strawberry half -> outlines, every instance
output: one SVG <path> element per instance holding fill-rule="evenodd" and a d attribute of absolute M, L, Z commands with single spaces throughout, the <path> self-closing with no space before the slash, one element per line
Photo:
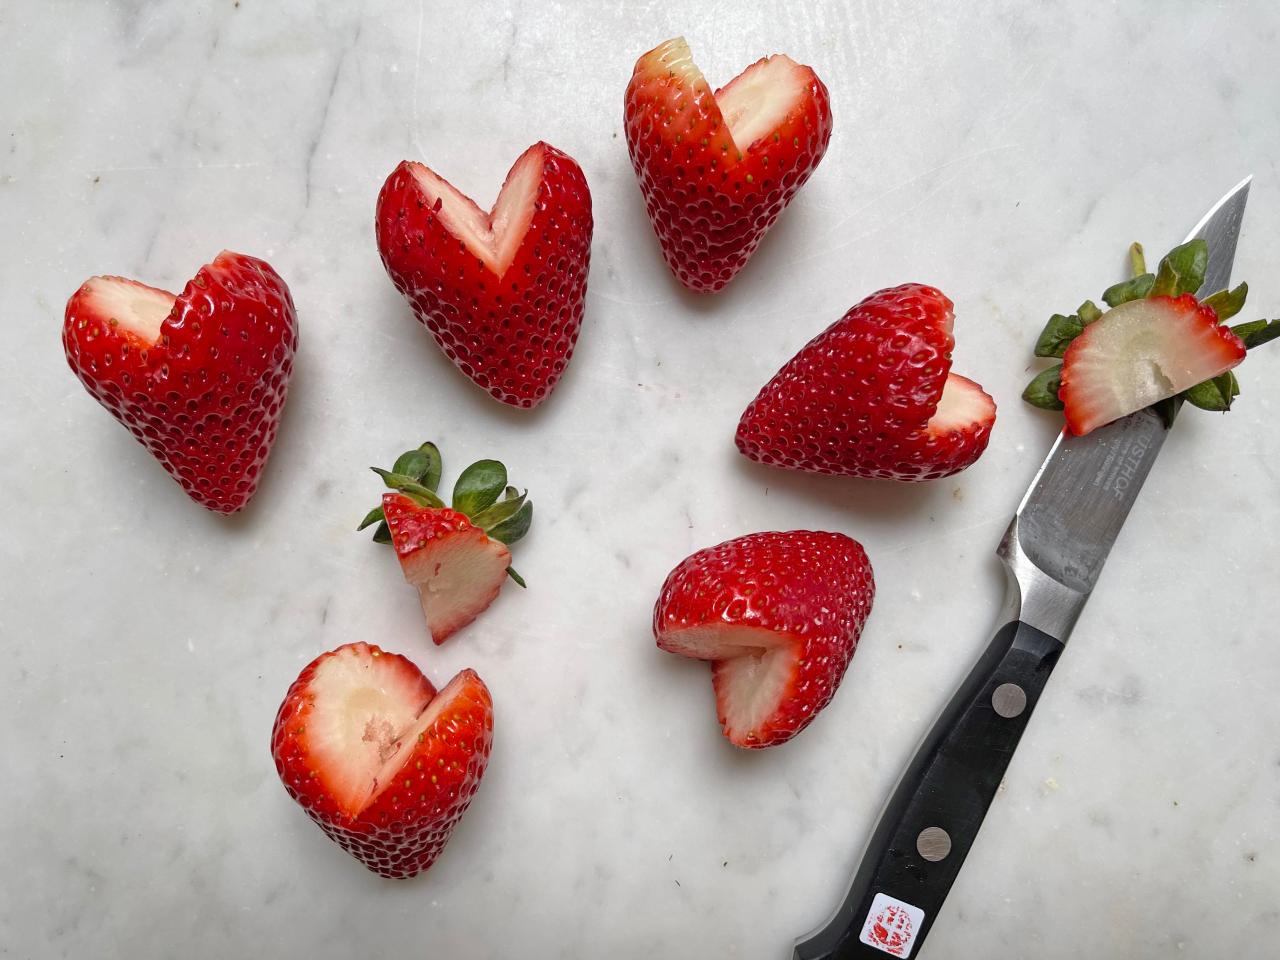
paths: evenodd
<path fill-rule="evenodd" d="M 266 262 L 225 250 L 197 273 L 178 296 L 128 279 L 108 276 L 91 277 L 67 302 L 62 339 L 68 364 L 89 392 L 154 455 L 194 501 L 224 515 L 240 510 L 252 497 L 275 438 L 287 391 L 297 340 L 297 318 L 287 285 Z"/>
<path fill-rule="evenodd" d="M 772 225 L 821 160 L 831 137 L 832 121 L 828 91 L 812 70 L 781 54 L 761 59 L 713 94 L 682 37 L 665 42 L 639 58 L 625 95 L 625 129 L 629 151 L 649 216 L 670 269 L 685 287 L 698 292 L 718 292 L 742 269 Z"/>
<path fill-rule="evenodd" d="M 838 533 L 793 531 L 751 534 L 695 553 L 676 567 L 666 579 L 654 611 L 653 628 L 658 647 L 683 656 L 713 661 L 713 679 L 719 720 L 726 736 L 738 747 L 761 748 L 785 742 L 804 729 L 831 700 L 849 665 L 874 597 L 874 578 L 866 553 L 858 542 Z"/>
<path fill-rule="evenodd" d="M 1241 389 L 1233 371 L 1250 349 L 1280 337 L 1280 320 L 1257 320 L 1228 328 L 1222 323 L 1242 310 L 1248 293 L 1247 283 L 1212 293 L 1201 300 L 1195 296 L 1203 284 L 1210 254 L 1206 240 L 1195 239 L 1176 247 L 1160 260 L 1156 273 L 1147 272 L 1143 247 L 1135 242 L 1130 248 L 1133 276 L 1108 288 L 1101 297 L 1111 309 L 1105 312 L 1088 299 L 1072 315 L 1053 314 L 1034 347 L 1036 357 L 1061 357 L 1063 362 L 1039 372 L 1023 392 L 1023 398 L 1038 408 L 1064 410 L 1068 433 L 1081 435 L 1150 406 L 1170 425 L 1183 400 L 1204 410 L 1226 412 Z"/>
<path fill-rule="evenodd" d="M 1085 328 L 1066 350 L 1062 367 L 1060 397 L 1064 405 L 1067 427 L 1073 434 L 1083 434 L 1225 373 L 1243 361 L 1247 350 L 1239 337 L 1220 323 L 1214 311 L 1188 294 L 1176 298 L 1162 297 L 1132 300 L 1111 310 Z"/>
<path fill-rule="evenodd" d="M 276 768 L 288 793 L 331 838 L 375 873 L 388 878 L 409 878 L 428 868 L 437 858 L 469 804 L 486 769 L 492 743 L 493 713 L 490 693 L 473 670 L 463 670 L 439 693 L 410 660 L 365 643 L 352 643 L 321 655 L 306 667 L 290 687 L 275 721 L 271 746 Z"/>
<path fill-rule="evenodd" d="M 975 382 L 951 372 L 953 311 L 951 301 L 935 288 L 910 283 L 870 295 L 798 352 L 762 389 L 742 415 L 735 439 L 742 454 L 761 463 L 817 473 L 912 481 L 939 479 L 961 471 L 975 462 L 987 446 L 996 413 L 994 401 Z"/>
<path fill-rule="evenodd" d="M 373 468 L 394 492 L 384 494 L 381 505 L 368 512 L 358 529 L 378 523 L 373 540 L 393 544 L 406 580 L 418 589 L 424 615 L 434 643 L 440 644 L 493 603 L 508 576 L 524 587 L 524 580 L 510 567 L 511 556 L 508 546 L 526 535 L 532 520 L 532 505 L 525 494 L 507 485 L 506 467 L 498 461 L 481 460 L 465 469 L 454 486 L 451 509 L 436 494 L 443 466 L 437 446 L 428 442 L 399 456 L 391 471 Z"/>
<path fill-rule="evenodd" d="M 593 223 L 590 192 L 583 171 L 571 157 L 541 141 L 528 148 L 511 168 L 492 209 L 488 213 L 423 164 L 404 160 L 385 181 L 377 201 L 376 232 L 379 251 L 390 278 L 451 361 L 476 384 L 504 403 L 529 409 L 544 401 L 559 380 L 573 353 L 583 317 Z"/>

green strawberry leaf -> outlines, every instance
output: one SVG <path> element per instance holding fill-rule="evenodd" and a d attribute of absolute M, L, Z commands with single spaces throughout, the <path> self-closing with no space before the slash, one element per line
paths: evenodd
<path fill-rule="evenodd" d="M 434 443 L 427 442 L 417 449 L 408 451 L 400 456 L 393 465 L 392 472 L 411 477 L 433 492 L 437 490 L 442 470 L 442 460 L 438 449 Z"/>
<path fill-rule="evenodd" d="M 1224 322 L 1239 313 L 1243 306 L 1247 297 L 1248 289 L 1247 283 L 1243 282 L 1232 290 L 1221 290 L 1204 299 L 1203 303 L 1211 307 L 1217 315 L 1220 322 Z"/>
<path fill-rule="evenodd" d="M 1129 252 L 1132 274 L 1135 278 L 1148 273 L 1147 272 L 1144 249 L 1140 243 L 1135 241 L 1130 247 Z"/>
<path fill-rule="evenodd" d="M 506 499 L 498 502 L 474 515 L 471 519 L 473 524 L 487 531 L 512 517 L 522 508 L 526 501 L 527 493 L 514 499 Z"/>
<path fill-rule="evenodd" d="M 504 495 L 504 500 L 511 500 L 521 496 L 517 488 L 513 486 L 507 486 Z"/>
<path fill-rule="evenodd" d="M 1099 308 L 1091 300 L 1087 300 L 1078 308 L 1077 315 L 1082 326 L 1086 326 L 1095 322 L 1103 316 L 1103 311 Z"/>
<path fill-rule="evenodd" d="M 1143 273 L 1109 287 L 1102 295 L 1102 299 L 1111 307 L 1115 307 L 1123 303 L 1144 298 L 1151 293 L 1157 278 L 1151 273 Z"/>
<path fill-rule="evenodd" d="M 514 568 L 509 567 L 505 570 L 507 574 L 519 587 L 527 589 L 527 585 L 521 575 L 516 572 Z"/>
<path fill-rule="evenodd" d="M 1185 399 L 1195 407 L 1209 411 L 1224 412 L 1229 410 L 1235 397 L 1240 393 L 1239 385 L 1232 371 L 1228 371 L 1218 376 L 1196 385 L 1183 392 Z"/>
<path fill-rule="evenodd" d="M 1181 400 L 1177 397 L 1168 397 L 1153 404 L 1151 408 L 1159 415 L 1166 429 L 1171 428 L 1178 412 L 1180 408 Z"/>
<path fill-rule="evenodd" d="M 1034 378 L 1022 393 L 1022 398 L 1032 405 L 1042 409 L 1053 410 L 1061 410 L 1065 408 L 1058 395 L 1061 385 L 1061 376 L 1062 364 L 1057 364 L 1043 371 Z"/>
<path fill-rule="evenodd" d="M 387 523 L 383 521 L 378 526 L 373 535 L 373 541 L 378 543 L 387 544 L 391 544 L 392 540 Z"/>
<path fill-rule="evenodd" d="M 507 472 L 505 466 L 500 462 L 492 460 L 480 460 L 467 467 L 458 478 L 453 489 L 452 502 L 453 508 L 469 517 L 473 517 L 496 502 L 507 486 Z"/>
<path fill-rule="evenodd" d="M 1208 263 L 1208 248 L 1205 240 L 1197 238 L 1175 247 L 1161 260 L 1152 294 L 1158 296 L 1176 296 L 1187 293 L 1195 294 L 1203 283 Z"/>
<path fill-rule="evenodd" d="M 1242 340 L 1247 349 L 1252 349 L 1280 337 L 1280 320 L 1269 320 L 1262 319 L 1231 327 L 1232 332 Z"/>
<path fill-rule="evenodd" d="M 1034 352 L 1037 357 L 1048 358 L 1062 358 L 1068 346 L 1083 330 L 1084 326 L 1080 317 L 1075 315 L 1067 316 L 1055 313 L 1049 320 L 1036 343 Z"/>
<path fill-rule="evenodd" d="M 530 527 L 533 513 L 532 503 L 526 501 L 514 515 L 490 528 L 487 532 L 490 537 L 507 545 L 511 545 L 526 535 Z"/>
<path fill-rule="evenodd" d="M 374 523 L 385 520 L 384 512 L 382 507 L 378 506 L 373 509 L 366 515 L 357 528 L 357 531 L 362 530 Z"/>
<path fill-rule="evenodd" d="M 428 507 L 441 508 L 445 506 L 444 502 L 432 491 L 421 484 L 414 478 L 375 467 L 370 468 L 382 478 L 388 487 L 405 494 L 424 506 Z"/>

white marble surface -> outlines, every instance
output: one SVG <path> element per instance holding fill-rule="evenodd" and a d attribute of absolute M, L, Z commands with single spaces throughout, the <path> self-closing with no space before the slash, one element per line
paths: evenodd
<path fill-rule="evenodd" d="M 1162 250 L 1246 172 L 1256 176 L 1235 275 L 1251 280 L 1251 316 L 1280 314 L 1277 13 L 1273 3 L 1096 5 L 904 2 L 611 4 L 391 2 L 87 3 L 8 0 L 0 11 L 0 297 L 8 344 L 1 354 L 0 727 L 0 955 L 16 957 L 780 957 L 835 904 L 892 780 L 992 629 L 1002 582 L 992 550 L 1055 428 L 1016 399 L 1040 322 L 1118 279 L 1131 238 Z M 1280 946 L 1280 661 L 1274 539 L 1280 531 L 1280 345 L 1249 360 L 1236 413 L 1186 416 L 1165 448 L 922 957 L 1271 958 Z M 201 512 L 77 384 L 60 355 L 64 299 L 89 274 L 113 271 L 175 288 L 223 246 L 267 257 L 293 287 L 302 341 L 282 434 L 255 503 L 231 521 Z M 451 369 L 383 275 L 370 224 L 378 185 L 399 159 L 419 157 L 487 204 L 516 154 L 540 137 L 576 156 L 593 187 L 597 225 L 586 322 L 577 356 L 551 402 L 530 416 L 498 407 Z M 444 857 L 417 882 L 380 882 L 321 836 L 279 786 L 268 752 L 270 722 L 289 681 L 321 649 L 365 639 L 411 655 L 437 680 L 474 665 L 497 697 L 496 749 L 486 780 Z M 831 89 L 836 129 L 825 161 L 740 279 L 715 300 L 684 295 L 664 271 L 621 140 L 621 94 L 637 54 L 680 32 L 715 84 L 773 50 L 813 64 Z M 916 278 L 939 285 L 957 302 L 957 369 L 983 382 L 1001 406 L 990 452 L 959 478 L 917 488 L 786 475 L 741 461 L 731 443 L 738 412 L 789 354 L 871 289 Z M 753 529 L 838 528 L 862 539 L 876 566 L 880 596 L 837 700 L 797 742 L 759 755 L 736 752 L 718 735 L 706 669 L 658 653 L 648 632 L 651 605 L 665 572 L 691 550 Z M 351 530 L 379 491 L 367 467 L 428 436 L 442 442 L 448 470 L 499 453 L 538 503 L 534 533 L 516 549 L 529 592 L 508 589 L 475 626 L 435 650 L 391 555 Z"/>

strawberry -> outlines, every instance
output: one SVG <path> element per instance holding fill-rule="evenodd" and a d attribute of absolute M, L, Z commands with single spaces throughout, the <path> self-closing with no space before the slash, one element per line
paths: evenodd
<path fill-rule="evenodd" d="M 719 292 L 746 264 L 771 226 L 820 162 L 830 140 L 832 121 L 828 91 L 812 69 L 779 54 L 759 60 L 714 94 L 694 62 L 685 39 L 676 37 L 639 57 L 625 95 L 625 130 L 630 155 L 649 216 L 670 269 L 684 286 L 696 292 Z"/>
<path fill-rule="evenodd" d="M 508 575 L 523 588 L 524 581 L 511 567 L 509 545 L 524 537 L 532 521 L 532 505 L 525 494 L 507 485 L 506 467 L 498 461 L 482 460 L 463 470 L 454 487 L 451 509 L 436 494 L 441 474 L 441 457 L 435 445 L 429 442 L 398 457 L 391 471 L 373 468 L 394 492 L 384 494 L 381 505 L 368 512 L 358 529 L 379 523 L 373 540 L 393 545 L 406 580 L 418 589 L 424 615 L 434 643 L 439 644 L 470 622 L 494 601 Z"/>
<path fill-rule="evenodd" d="M 712 661 L 718 717 L 727 738 L 738 747 L 759 748 L 784 743 L 805 728 L 831 700 L 846 671 L 871 608 L 875 590 L 872 568 L 860 543 L 839 533 L 793 531 L 756 533 L 696 552 L 676 567 L 666 579 L 654 610 L 653 629 L 659 647 L 672 653 Z"/>
<path fill-rule="evenodd" d="M 195 275 L 178 296 L 122 277 L 93 276 L 70 297 L 66 309 L 62 336 L 67 362 L 89 392 L 154 455 L 193 500 L 212 511 L 227 514 L 240 510 L 252 497 L 275 438 L 289 383 L 297 340 L 297 319 L 288 286 L 266 262 L 225 250 Z"/>
<path fill-rule="evenodd" d="M 870 295 L 805 346 L 764 387 L 742 415 L 735 438 L 740 451 L 750 459 L 787 468 L 827 474 L 918 481 L 947 477 L 971 465 L 985 450 L 995 418 L 995 403 L 975 382 L 951 373 L 953 305 L 939 290 L 918 284 L 907 284 Z"/>
<path fill-rule="evenodd" d="M 486 768 L 492 744 L 493 710 L 489 691 L 473 670 L 463 670 L 439 693 L 410 660 L 366 643 L 352 643 L 323 654 L 309 664 L 290 687 L 275 720 L 271 748 L 277 771 L 286 789 L 326 834 L 372 871 L 387 878 L 411 878 L 432 865 L 467 808 Z"/>
<path fill-rule="evenodd" d="M 1216 292 L 1199 301 L 1195 295 L 1203 284 L 1209 257 L 1207 241 L 1197 238 L 1174 248 L 1161 260 L 1156 273 L 1146 272 L 1145 254 L 1140 244 L 1130 246 L 1133 276 L 1107 289 L 1101 297 L 1111 309 L 1105 312 L 1088 300 L 1072 315 L 1053 314 L 1035 345 L 1037 357 L 1061 357 L 1063 362 L 1039 372 L 1025 390 L 1022 398 L 1043 409 L 1065 410 L 1067 432 L 1080 436 L 1150 405 L 1170 424 L 1183 399 L 1200 409 L 1228 411 L 1241 389 L 1232 370 L 1244 359 L 1246 351 L 1280 336 L 1280 321 L 1257 320 L 1228 328 L 1222 323 L 1242 310 L 1248 291 L 1247 284 Z"/>
<path fill-rule="evenodd" d="M 513 165 L 490 212 L 486 212 L 423 164 L 404 160 L 385 181 L 377 202 L 376 231 L 379 252 L 390 278 L 451 361 L 474 382 L 501 402 L 524 408 L 535 407 L 551 393 L 571 358 L 583 318 L 593 223 L 590 192 L 582 170 L 572 158 L 541 141 L 528 148 Z"/>

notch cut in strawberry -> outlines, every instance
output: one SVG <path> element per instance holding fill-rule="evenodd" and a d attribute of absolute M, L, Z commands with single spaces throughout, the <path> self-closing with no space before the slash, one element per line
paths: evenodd
<path fill-rule="evenodd" d="M 493 719 L 490 693 L 474 671 L 464 669 L 439 692 L 410 660 L 366 643 L 353 643 L 321 655 L 304 669 L 290 688 L 278 712 L 272 735 L 272 756 L 285 788 L 327 835 L 373 871 L 388 878 L 409 878 L 428 868 L 443 849 L 483 776 L 491 748 Z"/>
<path fill-rule="evenodd" d="M 862 546 L 839 533 L 792 531 L 751 534 L 695 553 L 678 565 L 666 579 L 654 609 L 653 630 L 659 648 L 682 656 L 711 661 L 718 717 L 726 738 L 739 747 L 760 748 L 783 743 L 802 731 L 832 699 L 848 667 L 874 598 L 874 575 Z"/>
<path fill-rule="evenodd" d="M 110 276 L 91 277 L 67 302 L 62 337 L 66 360 L 87 391 L 142 443 L 194 501 L 217 513 L 232 513 L 244 507 L 254 494 L 275 438 L 287 392 L 297 340 L 297 319 L 288 286 L 266 262 L 225 250 L 203 267 L 178 295 L 128 279 Z"/>
<path fill-rule="evenodd" d="M 638 58 L 623 101 L 627 145 L 651 221 L 667 264 L 683 286 L 698 292 L 715 292 L 723 288 L 746 264 L 773 223 L 826 154 L 832 123 L 828 92 L 813 70 L 780 54 L 759 60 L 715 94 L 694 62 L 686 40 L 675 37 Z"/>
<path fill-rule="evenodd" d="M 491 210 L 486 211 L 421 162 L 404 161 L 389 175 L 378 197 L 375 226 L 379 251 L 387 273 L 442 350 L 464 375 L 501 402 L 529 409 L 543 401 L 559 381 L 574 351 L 583 318 L 593 223 L 589 188 L 581 169 L 571 157 L 541 141 L 528 148 L 514 163 Z"/>
<path fill-rule="evenodd" d="M 1195 239 L 1176 247 L 1162 259 L 1155 274 L 1147 271 L 1143 249 L 1137 242 L 1130 247 L 1133 276 L 1107 289 L 1101 297 L 1111 309 L 1104 312 L 1091 301 L 1085 301 L 1074 315 L 1053 315 L 1036 342 L 1036 356 L 1063 360 L 1037 374 L 1022 395 L 1033 406 L 1064 411 L 1068 431 L 1079 436 L 1147 407 L 1153 407 L 1169 424 L 1184 400 L 1201 409 L 1226 412 L 1241 391 L 1233 370 L 1245 357 L 1246 351 L 1280 336 L 1280 321 L 1259 320 L 1228 327 L 1223 323 L 1241 311 L 1249 291 L 1246 283 L 1196 299 L 1208 266 L 1209 250 L 1206 240 Z"/>
<path fill-rule="evenodd" d="M 907 284 L 874 293 L 849 310 L 843 317 L 807 344 L 765 385 L 743 413 L 736 434 L 737 447 L 746 456 L 761 463 L 810 472 L 867 478 L 924 481 L 950 476 L 972 465 L 986 448 L 996 416 L 995 402 L 975 382 L 951 372 L 954 316 L 952 302 L 936 289 L 922 284 Z"/>
<path fill-rule="evenodd" d="M 418 590 L 425 620 L 436 645 L 469 623 L 495 600 L 507 576 L 524 588 L 524 581 L 511 567 L 509 546 L 527 534 L 532 518 L 532 504 L 527 495 L 508 485 L 507 470 L 501 462 L 483 459 L 464 469 L 455 484 L 450 507 L 436 493 L 442 475 L 442 460 L 436 444 L 428 442 L 399 456 L 391 470 L 372 468 L 393 492 L 382 495 L 382 503 L 367 514 L 357 529 L 377 524 L 373 540 L 393 545 L 406 580 Z"/>

